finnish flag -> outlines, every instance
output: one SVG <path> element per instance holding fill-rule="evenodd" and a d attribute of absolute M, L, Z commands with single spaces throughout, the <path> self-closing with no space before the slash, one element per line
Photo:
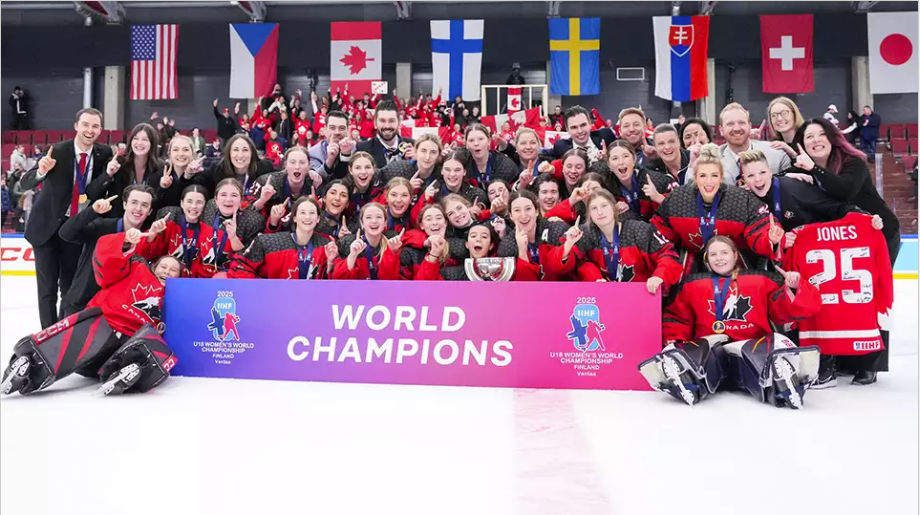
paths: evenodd
<path fill-rule="evenodd" d="M 440 89 L 443 98 L 450 102 L 458 95 L 468 102 L 480 100 L 483 30 L 484 20 L 432 20 L 431 25 L 433 77 L 433 95 Z"/>

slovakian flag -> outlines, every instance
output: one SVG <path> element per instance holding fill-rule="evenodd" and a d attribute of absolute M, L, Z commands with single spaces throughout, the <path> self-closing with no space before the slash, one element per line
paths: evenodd
<path fill-rule="evenodd" d="M 760 15 L 763 85 L 763 91 L 767 93 L 805 93 L 814 92 L 813 41 L 813 15 Z"/>
<path fill-rule="evenodd" d="M 279 26 L 275 24 L 255 23 L 257 24 L 230 24 L 231 72 L 229 98 L 253 98 L 270 95 L 277 80 L 277 73 Z"/>
<path fill-rule="evenodd" d="M 918 38 L 918 21 L 916 12 L 898 12 L 876 13 L 867 13 L 870 90 L 871 94 L 904 93 L 918 93 Z"/>
<path fill-rule="evenodd" d="M 331 27 L 331 52 L 330 56 L 331 70 L 331 87 L 333 91 L 338 90 L 344 91 L 347 86 L 349 95 L 359 96 L 372 92 L 372 82 L 380 81 L 382 76 L 382 65 L 381 22 L 332 22 Z"/>
<path fill-rule="evenodd" d="M 674 16 L 672 17 L 653 17 L 653 22 L 656 57 L 656 80 L 655 95 L 661 98 L 677 101 L 691 101 L 706 97 L 708 93 L 708 80 L 707 69 L 709 16 Z"/>

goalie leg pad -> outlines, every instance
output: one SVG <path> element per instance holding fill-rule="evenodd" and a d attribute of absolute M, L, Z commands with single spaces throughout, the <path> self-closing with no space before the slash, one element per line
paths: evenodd
<path fill-rule="evenodd" d="M 638 369 L 654 389 L 667 393 L 691 406 L 716 392 L 724 376 L 722 369 L 721 344 L 728 338 L 720 337 L 709 337 L 690 342 L 681 342 L 669 345 L 660 353 L 640 364 Z"/>
<path fill-rule="evenodd" d="M 123 370 L 130 365 L 137 365 L 140 373 L 139 377 L 134 377 L 131 373 L 134 369 L 126 370 L 123 375 L 131 380 L 132 384 L 123 386 L 123 390 L 145 392 L 157 386 L 167 379 L 170 371 L 178 361 L 174 354 L 153 326 L 145 324 L 140 330 L 125 341 L 110 358 L 106 360 L 99 371 L 99 375 L 103 382 L 107 384 L 112 380 L 116 380 Z M 122 393 L 116 388 L 112 393 Z"/>
<path fill-rule="evenodd" d="M 91 308 L 67 317 L 38 333 L 24 337 L 15 346 L 13 355 L 3 377 L 4 381 L 0 390 L 7 394 L 17 391 L 24 395 L 48 387 L 56 381 L 74 372 L 92 361 L 112 347 L 114 333 L 103 317 L 100 308 Z"/>
<path fill-rule="evenodd" d="M 755 398 L 778 407 L 787 406 L 796 410 L 803 406 L 805 390 L 817 379 L 820 359 L 820 352 L 817 346 L 797 347 L 784 335 L 776 333 L 762 338 L 733 342 L 725 346 L 726 353 L 732 361 L 731 373 L 736 374 L 735 380 Z"/>

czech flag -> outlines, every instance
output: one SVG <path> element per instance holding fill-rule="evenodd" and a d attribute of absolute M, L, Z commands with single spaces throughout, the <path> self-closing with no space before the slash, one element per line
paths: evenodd
<path fill-rule="evenodd" d="M 277 78 L 278 44 L 279 29 L 277 24 L 230 24 L 231 72 L 229 98 L 253 98 L 270 95 Z"/>
<path fill-rule="evenodd" d="M 673 17 L 653 17 L 654 36 L 656 55 L 656 84 L 655 93 L 658 97 L 675 101 L 691 101 L 706 97 L 708 93 L 708 82 L 707 69 L 709 16 L 675 16 Z"/>

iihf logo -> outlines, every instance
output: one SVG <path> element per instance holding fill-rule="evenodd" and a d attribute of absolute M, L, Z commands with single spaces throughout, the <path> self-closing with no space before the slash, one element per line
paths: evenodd
<path fill-rule="evenodd" d="M 572 327 L 572 331 L 565 336 L 572 341 L 576 349 L 582 352 L 590 352 L 598 350 L 606 351 L 603 339 L 601 333 L 605 330 L 605 326 L 600 323 L 599 310 L 597 306 L 588 304 L 577 304 L 570 318 Z"/>
<path fill-rule="evenodd" d="M 240 321 L 240 317 L 236 313 L 236 305 L 235 301 L 232 297 L 232 292 L 219 292 L 210 311 L 212 320 L 207 327 L 211 331 L 215 340 L 222 342 L 229 340 L 240 340 L 237 325 Z"/>

